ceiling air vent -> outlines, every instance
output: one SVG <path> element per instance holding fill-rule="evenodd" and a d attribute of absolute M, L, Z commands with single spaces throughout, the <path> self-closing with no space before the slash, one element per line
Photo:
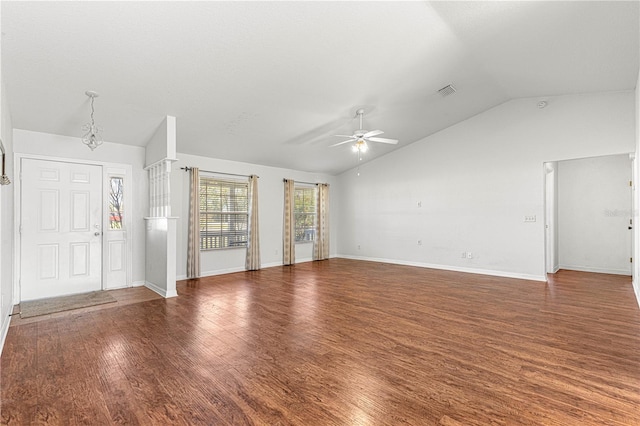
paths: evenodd
<path fill-rule="evenodd" d="M 455 87 L 452 85 L 450 84 L 438 90 L 438 93 L 443 97 L 445 97 L 454 94 L 456 91 Z"/>

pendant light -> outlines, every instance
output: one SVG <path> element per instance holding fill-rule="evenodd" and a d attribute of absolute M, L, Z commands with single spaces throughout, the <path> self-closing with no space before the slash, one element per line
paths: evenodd
<path fill-rule="evenodd" d="M 95 124 L 94 115 L 94 99 L 100 95 L 96 92 L 92 91 L 86 91 L 85 93 L 91 100 L 91 109 L 90 122 L 82 126 L 82 130 L 86 132 L 82 137 L 82 142 L 92 150 L 92 151 L 103 143 L 102 137 L 100 133 L 103 129 Z"/>

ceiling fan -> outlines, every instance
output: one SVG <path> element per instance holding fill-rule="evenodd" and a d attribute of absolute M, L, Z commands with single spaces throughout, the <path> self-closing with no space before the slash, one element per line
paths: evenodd
<path fill-rule="evenodd" d="M 353 149 L 354 151 L 359 153 L 364 152 L 368 149 L 367 142 L 374 142 L 390 144 L 398 144 L 399 140 L 375 137 L 385 132 L 378 130 L 367 131 L 363 129 L 362 121 L 364 113 L 364 109 L 358 109 L 355 116 L 360 118 L 360 128 L 355 131 L 353 135 L 334 135 L 337 137 L 345 137 L 349 139 L 337 143 L 329 146 L 333 147 L 349 143 L 354 142 Z"/>

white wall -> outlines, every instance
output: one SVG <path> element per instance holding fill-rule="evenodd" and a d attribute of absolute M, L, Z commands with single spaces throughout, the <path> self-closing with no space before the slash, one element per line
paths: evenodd
<path fill-rule="evenodd" d="M 186 166 L 224 173 L 230 173 L 246 175 L 254 174 L 259 176 L 259 217 L 261 261 L 263 267 L 282 265 L 282 237 L 284 194 L 283 178 L 315 183 L 325 182 L 330 184 L 330 225 L 331 233 L 330 256 L 335 255 L 336 251 L 336 214 L 337 204 L 334 200 L 335 195 L 335 177 L 327 175 L 310 173 L 252 164 L 196 156 L 178 153 L 179 161 L 172 165 L 171 184 L 172 216 L 179 216 L 177 238 L 177 279 L 184 279 L 186 274 L 187 229 L 188 225 L 189 187 L 188 173 L 179 169 Z M 214 250 L 201 252 L 201 275 L 204 276 L 245 270 L 245 248 L 235 249 Z M 312 244 L 296 244 L 296 262 L 308 261 L 312 259 Z"/>
<path fill-rule="evenodd" d="M 167 159 L 176 159 L 176 118 L 172 116 L 166 116 L 152 137 L 148 142 L 146 148 L 146 157 L 145 166 L 149 166 L 159 161 Z"/>
<path fill-rule="evenodd" d="M 176 285 L 176 269 L 175 264 L 176 240 L 176 219 L 164 217 L 150 217 L 146 219 L 146 251 L 147 255 L 146 260 L 146 286 L 162 296 L 168 298 L 177 296 Z"/>
<path fill-rule="evenodd" d="M 631 188 L 629 184 L 632 178 L 631 161 L 628 155 L 616 155 L 563 161 L 558 162 L 558 235 L 560 268 L 564 269 L 604 273 L 631 275 L 631 264 L 629 259 L 632 255 L 630 226 L 631 212 Z"/>
<path fill-rule="evenodd" d="M 519 99 L 507 102 L 410 145 L 361 166 L 359 177 L 353 169 L 339 176 L 334 196 L 337 206 L 338 254 L 342 256 L 492 274 L 544 280 L 544 162 L 603 155 L 627 153 L 634 151 L 634 92 L 611 93 L 550 97 L 546 109 L 537 108 L 539 98 Z M 524 223 L 524 215 L 536 215 L 537 222 Z M 463 259 L 460 254 L 465 251 L 473 253 L 473 259 Z"/>
<path fill-rule="evenodd" d="M 143 284 L 145 280 L 145 224 L 143 219 L 148 213 L 148 184 L 147 173 L 143 170 L 145 158 L 145 148 L 114 143 L 106 142 L 93 152 L 81 143 L 81 139 L 57 135 L 14 129 L 14 150 L 16 154 L 26 154 L 78 160 L 84 160 L 110 163 L 131 164 L 133 171 L 133 196 L 134 204 L 129 211 L 132 216 L 132 225 L 133 229 L 129 236 L 132 240 L 133 263 L 132 268 L 132 279 L 135 284 Z"/>
<path fill-rule="evenodd" d="M 6 173 L 13 183 L 9 185 L 0 185 L 0 328 L 0 353 L 1 353 L 10 321 L 10 316 L 13 305 L 13 199 L 15 177 L 13 171 L 13 141 L 11 116 L 5 87 L 0 77 L 0 114 L 1 118 L 0 125 L 0 135 L 5 149 Z"/>

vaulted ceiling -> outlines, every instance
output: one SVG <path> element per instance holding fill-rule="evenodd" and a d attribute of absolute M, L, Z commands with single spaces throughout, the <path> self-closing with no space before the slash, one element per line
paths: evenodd
<path fill-rule="evenodd" d="M 543 98 L 555 95 L 635 89 L 640 54 L 639 3 L 608 1 L 420 2 L 381 1 L 299 2 L 274 1 L 248 2 L 114 2 L 75 1 L 23 2 L 2 1 L 2 71 L 15 128 L 80 137 L 80 128 L 89 118 L 89 101 L 84 92 L 89 89 L 101 93 L 95 102 L 97 123 L 104 128 L 105 141 L 144 146 L 166 114 L 178 117 L 178 152 L 308 171 L 336 174 L 357 165 L 349 146 L 328 147 L 341 140 L 332 135 L 349 134 L 358 128 L 355 110 L 365 108 L 364 129 L 384 129 L 383 137 L 401 140 L 397 146 L 374 144 L 364 158 L 368 160 L 404 146 L 508 100 L 521 97 Z M 458 91 L 443 98 L 437 91 L 451 83 Z"/>

